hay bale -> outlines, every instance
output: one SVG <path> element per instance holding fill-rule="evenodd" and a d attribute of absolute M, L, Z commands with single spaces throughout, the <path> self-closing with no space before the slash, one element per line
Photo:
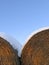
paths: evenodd
<path fill-rule="evenodd" d="M 0 37 L 0 65 L 19 65 L 19 62 L 17 52 L 15 52 L 15 51 L 12 46 L 11 46 L 9 42 L 8 42 L 4 39 Z"/>
<path fill-rule="evenodd" d="M 18 51 L 18 55 L 20 58 L 21 48 L 22 47 L 21 43 L 18 42 L 14 37 L 3 32 L 0 32 L 0 37 L 1 37 L 6 40 L 11 44 L 14 49 Z"/>
<path fill-rule="evenodd" d="M 49 65 L 49 29 L 45 29 L 47 30 L 43 30 L 37 33 L 31 37 L 25 45 L 22 51 L 21 58 L 22 65 Z"/>

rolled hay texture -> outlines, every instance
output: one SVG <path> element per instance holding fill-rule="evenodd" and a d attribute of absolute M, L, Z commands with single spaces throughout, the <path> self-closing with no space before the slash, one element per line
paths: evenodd
<path fill-rule="evenodd" d="M 45 29 L 47 30 L 43 30 L 37 33 L 31 37 L 25 45 L 22 51 L 21 58 L 22 65 L 49 65 L 49 29 Z"/>
<path fill-rule="evenodd" d="M 15 51 L 8 41 L 7 41 L 4 39 L 0 37 L 0 65 L 19 65 L 19 61 L 18 56 L 16 51 L 15 53 Z"/>

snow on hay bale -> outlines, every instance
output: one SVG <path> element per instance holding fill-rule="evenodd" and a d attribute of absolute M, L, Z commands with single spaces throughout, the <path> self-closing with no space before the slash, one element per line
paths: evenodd
<path fill-rule="evenodd" d="M 22 49 L 21 58 L 22 65 L 49 65 L 49 28 L 43 28 L 45 29 L 41 29 L 33 33 L 29 38 L 28 40 L 27 38 L 27 42 L 26 40 L 25 44 Z"/>
<path fill-rule="evenodd" d="M 9 42 L 4 39 L 0 37 L 0 65 L 19 65 L 18 55 L 17 54 L 13 48 L 10 44 Z"/>
<path fill-rule="evenodd" d="M 14 49 L 18 51 L 18 56 L 20 57 L 21 48 L 22 46 L 16 39 L 9 35 L 2 32 L 0 33 L 0 37 L 1 37 L 6 40 L 12 45 Z"/>

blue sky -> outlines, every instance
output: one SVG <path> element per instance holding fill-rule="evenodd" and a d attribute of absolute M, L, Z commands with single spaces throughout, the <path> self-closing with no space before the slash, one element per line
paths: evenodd
<path fill-rule="evenodd" d="M 23 44 L 27 38 L 33 31 L 43 27 L 49 26 L 49 0 L 0 0 L 0 32 L 4 32 L 16 38 L 19 42 Z"/>

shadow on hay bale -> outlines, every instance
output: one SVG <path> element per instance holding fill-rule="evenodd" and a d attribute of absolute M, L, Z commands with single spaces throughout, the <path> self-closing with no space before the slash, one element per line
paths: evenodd
<path fill-rule="evenodd" d="M 45 29 L 47 30 L 43 30 L 37 33 L 31 37 L 25 45 L 22 51 L 21 58 L 22 65 L 49 65 L 49 29 Z"/>
<path fill-rule="evenodd" d="M 0 65 L 19 65 L 19 61 L 18 56 L 16 51 L 15 53 L 15 51 L 12 46 L 11 46 L 9 42 L 8 42 L 4 39 L 0 37 Z"/>

